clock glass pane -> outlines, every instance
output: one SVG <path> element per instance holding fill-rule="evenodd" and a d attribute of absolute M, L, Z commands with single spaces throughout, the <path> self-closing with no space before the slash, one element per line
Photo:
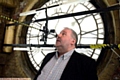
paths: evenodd
<path fill-rule="evenodd" d="M 46 18 L 46 12 L 45 14 L 46 9 L 38 11 L 37 11 L 36 15 L 32 18 L 33 22 L 31 22 L 30 26 L 33 26 L 28 28 L 27 37 L 26 42 L 27 40 L 27 44 L 34 44 L 43 45 L 45 44 L 44 40 L 45 32 L 43 31 L 41 31 L 45 29 L 45 27 L 49 28 L 48 29 L 48 33 L 46 41 L 46 45 L 47 44 L 53 45 L 53 47 L 32 47 L 31 46 L 30 51 L 28 51 L 29 58 L 31 62 L 37 71 L 39 68 L 43 59 L 45 56 L 47 54 L 51 52 L 55 51 L 55 49 L 54 45 L 56 41 L 56 39 L 55 35 L 60 33 L 59 32 L 65 27 L 68 27 L 73 29 L 74 30 L 75 30 L 78 35 L 78 40 L 77 44 L 103 44 L 104 40 L 104 24 L 102 20 L 101 15 L 98 13 L 89 14 L 73 16 L 69 17 L 53 19 L 54 20 L 48 20 L 48 22 L 47 26 L 45 25 L 46 23 L 46 21 L 42 21 L 34 22 L 34 21 L 39 19 Z M 55 7 L 49 8 L 47 10 L 47 16 L 50 17 L 58 16 L 63 15 L 70 14 L 78 12 L 87 11 L 96 9 L 92 3 L 88 2 L 81 3 L 77 1 L 77 2 L 65 4 L 60 5 Z M 97 60 L 100 54 L 101 50 L 101 49 L 82 48 L 76 48 L 76 50 L 77 52 L 86 54 L 86 55 L 91 57 L 96 60 Z M 59 4 L 65 2 L 61 0 L 51 0 L 41 7 L 42 8 L 47 7 L 53 5 Z"/>

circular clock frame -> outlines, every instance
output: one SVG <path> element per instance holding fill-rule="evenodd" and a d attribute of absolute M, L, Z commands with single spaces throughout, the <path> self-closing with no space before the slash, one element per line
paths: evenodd
<path fill-rule="evenodd" d="M 65 20 L 63 21 L 67 21 L 71 19 L 71 21 L 67 23 L 72 23 L 72 25 L 75 24 L 73 25 L 78 25 L 77 29 L 74 29 L 73 26 L 69 25 L 63 25 L 66 26 L 71 26 L 77 33 L 79 38 L 78 43 L 78 44 L 82 44 L 86 44 L 86 42 L 83 42 L 81 43 L 81 41 L 87 41 L 83 39 L 84 40 L 80 40 L 83 38 L 83 34 L 85 38 L 89 38 L 93 37 L 93 36 L 90 35 L 91 34 L 95 35 L 94 38 L 96 36 L 97 36 L 95 42 L 87 43 L 87 44 L 101 44 L 104 43 L 104 34 L 105 36 L 104 29 L 105 31 L 104 26 L 101 15 L 101 14 L 94 13 L 96 14 L 94 14 L 83 15 L 79 17 L 80 16 L 76 16 L 64 19 L 58 19 L 56 20 L 57 25 L 59 24 L 59 27 L 61 26 L 60 25 L 63 23 L 58 23 L 57 24 L 57 22 Z M 41 58 L 40 62 L 37 62 L 36 61 L 34 55 L 36 55 L 36 53 L 39 53 L 40 55 L 39 51 L 44 50 L 42 49 L 40 50 L 40 48 L 32 48 L 30 52 L 28 52 L 28 55 L 31 62 L 35 69 L 36 67 L 37 71 L 38 69 L 39 71 L 40 63 L 41 62 L 44 57 L 42 57 L 42 60 Z M 88 26 L 84 28 L 85 27 L 81 28 L 80 21 L 81 23 L 83 19 L 89 16 L 93 16 L 91 17 L 96 21 L 94 21 L 97 27 L 92 30 L 85 31 L 83 31 L 87 29 L 86 28 L 90 25 L 86 25 Z M 95 54 L 94 53 L 96 53 L 97 56 L 98 54 L 98 58 L 99 57 L 101 50 L 102 49 L 79 49 L 76 51 L 82 51 L 84 54 L 84 51 L 87 51 L 86 54 L 87 55 L 91 57 Z M 38 32 L 36 31 L 34 31 L 40 34 L 31 35 L 33 36 L 31 37 L 35 36 L 37 37 L 36 39 L 38 40 L 36 44 L 44 44 L 44 42 L 41 43 L 40 41 L 41 37 L 39 37 L 43 35 L 43 32 L 38 31 Z M 35 24 L 36 23 L 32 23 L 31 26 L 38 25 L 38 24 L 42 26 L 37 27 L 35 28 L 43 29 L 43 28 L 45 25 L 45 21 L 40 23 L 39 22 Z M 64 14 L 67 12 L 62 12 L 62 11 L 59 7 L 59 11 L 54 14 L 50 15 L 52 16 Z M 100 23 L 103 25 L 102 29 L 103 28 L 101 33 L 99 33 L 99 29 L 100 29 L 102 28 L 97 26 L 99 25 L 97 24 L 101 24 Z M 87 7 L 88 5 L 87 6 L 83 4 L 81 5 L 84 5 L 85 8 L 89 10 L 90 10 L 94 9 L 90 7 L 92 6 Z M 56 34 L 52 33 L 52 35 L 47 36 L 51 39 L 52 38 L 55 38 L 54 36 Z M 49 52 L 51 51 L 47 51 L 45 52 L 41 52 L 42 56 L 43 54 L 44 56 Z M 51 31 L 49 30 L 56 29 L 55 31 L 58 32 L 60 31 L 56 31 L 60 29 L 60 28 L 57 29 L 56 28 L 55 26 L 53 29 L 53 27 L 50 29 L 48 30 Z M 29 32 L 31 30 L 32 30 L 32 27 L 30 30 L 30 27 L 28 30 L 29 35 L 32 32 Z M 28 40 L 32 40 L 29 38 L 32 36 L 28 35 L 27 36 Z M 51 23 L 49 20 L 48 24 L 48 26 L 50 26 L 49 24 L 54 22 L 51 21 Z M 103 34 L 100 36 L 102 36 L 101 38 L 97 37 L 100 35 L 98 34 Z M 29 41 L 27 44 L 33 44 L 33 43 Z M 32 20 L 37 19 L 38 15 L 37 17 L 31 18 L 34 19 Z M 95 18 L 95 15 L 98 15 L 99 17 Z M 87 36 L 85 34 L 87 34 L 90 36 L 91 36 L 92 37 L 88 37 L 88 36 L 86 37 Z M 100 18 L 101 20 L 102 21 L 97 20 Z M 99 52 L 99 54 L 97 53 L 95 51 Z M 38 55 L 37 57 L 40 59 Z M 44 12 L 43 16 L 45 14 Z M 54 43 L 55 41 L 55 39 L 54 39 Z M 50 25 L 52 26 L 53 26 L 54 25 Z M 100 43 L 99 41 L 100 38 Z M 50 40 L 49 43 L 51 42 Z M 96 60 L 98 59 L 97 57 Z M 102 39 L 102 43 L 101 41 Z M 53 42 L 52 44 L 54 44 Z M 91 33 L 89 34 L 88 33 Z"/>

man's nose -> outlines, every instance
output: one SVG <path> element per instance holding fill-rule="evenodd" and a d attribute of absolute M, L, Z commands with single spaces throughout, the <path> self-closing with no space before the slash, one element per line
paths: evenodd
<path fill-rule="evenodd" d="M 58 34 L 55 34 L 55 37 L 58 37 Z"/>
<path fill-rule="evenodd" d="M 57 34 L 57 37 L 61 37 L 61 34 Z"/>

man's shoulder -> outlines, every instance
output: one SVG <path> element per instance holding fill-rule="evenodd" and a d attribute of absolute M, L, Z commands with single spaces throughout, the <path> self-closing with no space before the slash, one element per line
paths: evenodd
<path fill-rule="evenodd" d="M 74 54 L 75 52 L 74 56 L 75 54 L 76 58 L 84 60 L 87 60 L 90 61 L 88 60 L 93 61 L 95 60 L 93 59 L 92 58 L 88 56 L 83 53 L 79 53 L 75 51 Z"/>
<path fill-rule="evenodd" d="M 43 64 L 45 64 L 54 56 L 55 52 L 50 52 L 52 53 L 48 53 L 43 60 Z"/>

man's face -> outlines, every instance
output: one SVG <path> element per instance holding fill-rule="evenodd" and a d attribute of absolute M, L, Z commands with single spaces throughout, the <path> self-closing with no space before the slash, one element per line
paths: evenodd
<path fill-rule="evenodd" d="M 67 29 L 63 29 L 60 33 L 61 34 L 58 34 L 56 41 L 56 47 L 67 47 L 72 44 L 73 44 L 73 38 L 71 36 L 71 32 L 72 34 L 71 30 Z"/>

